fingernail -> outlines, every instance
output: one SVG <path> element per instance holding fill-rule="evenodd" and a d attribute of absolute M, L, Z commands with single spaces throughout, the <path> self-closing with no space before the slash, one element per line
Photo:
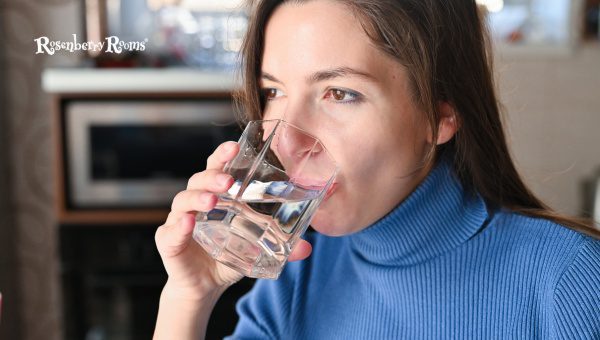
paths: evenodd
<path fill-rule="evenodd" d="M 234 146 L 234 144 L 232 143 L 228 143 L 226 144 L 225 145 L 225 151 L 229 152 L 229 151 L 233 150 Z"/>
<path fill-rule="evenodd" d="M 227 185 L 231 178 L 231 176 L 227 174 L 220 174 L 218 175 L 217 176 L 217 180 L 220 185 Z"/>

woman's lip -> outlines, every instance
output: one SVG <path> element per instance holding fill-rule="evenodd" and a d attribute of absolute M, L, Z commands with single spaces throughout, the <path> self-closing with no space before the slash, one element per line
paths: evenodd
<path fill-rule="evenodd" d="M 298 178 L 293 178 L 292 182 L 301 187 L 307 189 L 318 190 L 323 187 L 323 183 L 317 182 L 313 180 L 304 179 Z M 325 195 L 324 200 L 328 199 L 334 192 L 337 188 L 338 184 L 338 182 L 333 182 L 328 188 Z"/>
<path fill-rule="evenodd" d="M 331 185 L 328 189 L 325 195 L 325 196 L 324 200 L 327 200 L 334 192 L 337 188 L 338 184 L 339 183 L 335 182 L 331 184 Z"/>

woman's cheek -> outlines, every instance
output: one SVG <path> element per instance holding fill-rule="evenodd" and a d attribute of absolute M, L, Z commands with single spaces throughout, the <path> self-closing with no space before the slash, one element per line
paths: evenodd
<path fill-rule="evenodd" d="M 282 113 L 277 109 L 277 105 L 271 104 L 273 103 L 268 103 L 263 112 L 262 120 L 267 120 L 278 119 L 282 118 Z"/>
<path fill-rule="evenodd" d="M 318 106 L 318 111 L 320 115 L 326 118 L 329 122 L 340 125 L 345 125 L 361 119 L 360 115 L 367 111 L 366 107 L 361 104 L 348 104 L 331 102 L 324 99 Z"/>

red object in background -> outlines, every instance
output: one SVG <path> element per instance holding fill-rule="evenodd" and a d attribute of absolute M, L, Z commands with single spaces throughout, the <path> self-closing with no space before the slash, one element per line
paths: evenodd
<path fill-rule="evenodd" d="M 523 40 L 523 35 L 521 31 L 519 30 L 517 30 L 510 33 L 507 38 L 507 41 L 513 43 Z"/>
<path fill-rule="evenodd" d="M 138 61 L 134 58 L 131 57 L 121 58 L 99 57 L 94 59 L 96 68 L 133 68 L 139 66 Z"/>

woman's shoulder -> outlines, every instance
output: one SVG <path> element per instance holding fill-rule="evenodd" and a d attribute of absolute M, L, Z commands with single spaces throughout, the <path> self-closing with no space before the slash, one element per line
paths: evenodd
<path fill-rule="evenodd" d="M 556 283 L 553 296 L 554 316 L 556 323 L 556 331 L 561 338 L 569 338 L 574 336 L 587 339 L 596 338 L 600 331 L 600 292 L 600 284 L 600 240 L 587 236 L 582 236 L 582 241 L 578 246 L 576 254 L 572 257 Z"/>
<path fill-rule="evenodd" d="M 500 257 L 512 263 L 520 263 L 513 269 L 534 272 L 550 297 L 549 303 L 555 323 L 554 329 L 558 338 L 596 338 L 600 329 L 600 290 L 596 289 L 600 286 L 600 240 L 548 219 L 528 216 L 507 210 L 493 212 L 487 231 L 482 232 L 488 236 L 481 237 L 485 243 L 497 245 L 497 249 L 502 249 Z"/>
<path fill-rule="evenodd" d="M 501 209 L 491 215 L 490 222 L 491 227 L 499 234 L 506 237 L 521 239 L 529 244 L 537 242 L 542 242 L 548 246 L 574 248 L 575 251 L 585 244 L 588 243 L 594 247 L 600 247 L 600 239 L 586 234 L 546 218 L 530 216 L 505 209 Z"/>
<path fill-rule="evenodd" d="M 480 242 L 484 242 L 496 250 L 497 255 L 507 258 L 511 258 L 544 267 L 554 273 L 545 273 L 557 279 L 572 267 L 581 267 L 581 270 L 589 270 L 583 267 L 587 266 L 593 272 L 600 272 L 600 239 L 585 234 L 545 218 L 528 216 L 508 210 L 499 210 L 490 214 L 490 219 L 485 231 L 478 236 Z"/>

